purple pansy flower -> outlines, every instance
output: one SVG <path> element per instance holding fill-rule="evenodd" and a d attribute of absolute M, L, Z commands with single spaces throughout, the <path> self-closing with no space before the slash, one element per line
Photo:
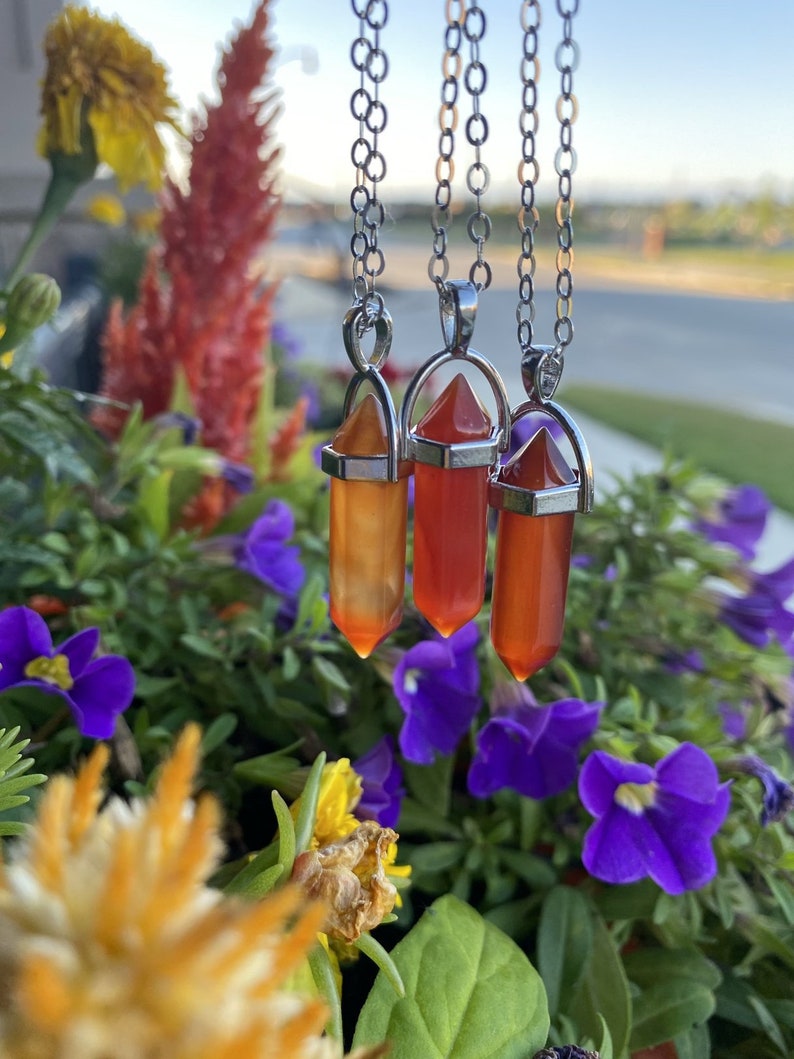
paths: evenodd
<path fill-rule="evenodd" d="M 715 764 L 706 752 L 691 743 L 683 743 L 655 766 L 625 761 L 599 750 L 589 755 L 579 775 L 579 792 L 583 805 L 597 820 L 585 835 L 582 860 L 590 875 L 609 883 L 625 885 L 648 876 L 667 893 L 676 894 L 702 887 L 714 876 L 718 867 L 710 841 L 728 814 L 730 796 L 729 783 L 720 784 Z"/>
<path fill-rule="evenodd" d="M 718 503 L 712 517 L 698 519 L 694 524 L 694 529 L 701 533 L 706 539 L 715 543 L 726 543 L 733 547 L 746 559 L 752 559 L 755 555 L 755 547 L 763 534 L 771 505 L 764 492 L 756 486 L 747 484 L 727 490 L 724 496 Z"/>
<path fill-rule="evenodd" d="M 566 699 L 539 707 L 526 684 L 496 685 L 491 706 L 493 714 L 478 734 L 476 751 L 468 775 L 468 789 L 474 797 L 484 798 L 507 786 L 527 797 L 540 800 L 558 793 L 572 784 L 576 776 L 579 748 L 596 730 L 603 703 L 586 703 L 577 699 Z"/>
<path fill-rule="evenodd" d="M 400 750 L 407 760 L 420 764 L 432 764 L 436 753 L 451 754 L 482 704 L 478 693 L 480 677 L 476 654 L 479 633 L 475 624 L 470 622 L 445 639 L 438 634 L 417 644 L 405 652 L 395 668 L 393 682 L 395 694 L 406 715 L 399 737 Z"/>
<path fill-rule="evenodd" d="M 719 593 L 715 597 L 719 604 L 718 618 L 739 637 L 751 645 L 760 648 L 766 647 L 774 633 L 782 645 L 786 645 L 794 632 L 794 616 L 773 596 L 760 590 L 744 596 L 736 596 Z"/>
<path fill-rule="evenodd" d="M 299 551 L 298 546 L 288 546 L 285 542 L 294 534 L 294 516 L 288 505 L 280 500 L 274 499 L 269 501 L 263 512 L 247 531 L 234 538 L 233 556 L 236 567 L 257 578 L 282 595 L 295 597 L 303 584 L 305 573 L 298 559 Z"/>
<path fill-rule="evenodd" d="M 754 776 L 761 781 L 764 791 L 760 820 L 762 826 L 781 821 L 794 807 L 794 789 L 770 766 L 758 756 L 752 755 L 737 759 L 734 763 L 739 770 Z"/>
<path fill-rule="evenodd" d="M 383 827 L 396 828 L 405 791 L 402 785 L 402 772 L 394 757 L 394 741 L 392 735 L 386 735 L 379 740 L 367 753 L 352 763 L 353 770 L 362 777 L 362 795 L 355 812 L 359 819 L 374 820 Z"/>
<path fill-rule="evenodd" d="M 57 648 L 53 646 L 49 627 L 41 616 L 27 607 L 17 606 L 0 612 L 0 690 L 26 686 L 59 696 L 69 705 L 81 734 L 103 740 L 113 735 L 117 715 L 127 709 L 133 698 L 135 683 L 133 668 L 127 659 L 117 655 L 108 655 L 92 660 L 99 643 L 99 630 L 95 628 L 86 629 L 72 636 Z"/>

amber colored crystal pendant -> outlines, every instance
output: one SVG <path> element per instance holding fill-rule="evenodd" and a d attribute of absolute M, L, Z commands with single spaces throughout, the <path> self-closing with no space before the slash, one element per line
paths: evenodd
<path fill-rule="evenodd" d="M 487 538 L 488 488 L 489 466 L 445 467 L 419 462 L 418 457 L 415 466 L 413 595 L 417 608 L 440 634 L 449 636 L 478 613 L 484 600 Z M 490 417 L 464 375 L 460 373 L 451 381 L 417 425 L 415 434 L 419 437 L 451 445 L 487 439 L 491 433 Z"/>
<path fill-rule="evenodd" d="M 404 598 L 408 464 L 401 468 L 403 476 L 397 481 L 332 477 L 330 498 L 330 613 L 332 619 L 360 657 L 365 658 L 400 624 Z M 384 412 L 377 398 L 371 393 L 366 395 L 344 422 L 333 438 L 332 447 L 335 452 L 348 457 L 382 457 L 388 452 L 388 437 Z"/>
<path fill-rule="evenodd" d="M 574 511 L 537 516 L 518 513 L 504 508 L 499 512 L 491 616 L 491 639 L 497 654 L 517 680 L 524 680 L 549 662 L 557 653 L 562 639 L 574 517 Z M 542 427 L 499 472 L 498 483 L 525 490 L 540 490 L 573 485 L 577 480 L 548 431 Z"/>

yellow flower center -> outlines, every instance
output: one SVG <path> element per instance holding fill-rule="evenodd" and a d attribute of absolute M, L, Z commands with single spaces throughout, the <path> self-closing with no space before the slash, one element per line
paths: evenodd
<path fill-rule="evenodd" d="M 26 677 L 39 680 L 68 692 L 73 686 L 74 682 L 70 674 L 68 658 L 64 655 L 58 654 L 51 658 L 41 656 L 32 660 L 25 666 L 24 673 Z"/>
<path fill-rule="evenodd" d="M 657 789 L 658 785 L 654 780 L 644 784 L 628 782 L 620 784 L 615 791 L 614 800 L 620 806 L 635 815 L 641 815 L 645 809 L 655 804 Z"/>

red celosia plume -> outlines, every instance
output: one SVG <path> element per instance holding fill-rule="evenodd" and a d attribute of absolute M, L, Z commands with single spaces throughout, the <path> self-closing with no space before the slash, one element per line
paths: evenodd
<path fill-rule="evenodd" d="M 244 461 L 250 449 L 250 428 L 262 387 L 263 353 L 269 337 L 274 287 L 264 286 L 256 264 L 273 229 L 279 200 L 273 188 L 278 151 L 273 145 L 274 93 L 261 96 L 261 87 L 274 51 L 267 39 L 268 0 L 260 0 L 249 27 L 241 28 L 224 54 L 218 74 L 220 102 L 194 121 L 188 191 L 169 183 L 163 197 L 161 245 L 150 256 L 142 278 L 138 302 L 124 319 L 120 305 L 113 306 L 103 338 L 103 396 L 128 404 L 140 400 L 147 419 L 169 408 L 177 372 L 183 372 L 202 430 L 202 442 L 232 461 Z M 126 417 L 123 410 L 104 407 L 93 418 L 98 427 L 112 436 L 118 433 Z"/>

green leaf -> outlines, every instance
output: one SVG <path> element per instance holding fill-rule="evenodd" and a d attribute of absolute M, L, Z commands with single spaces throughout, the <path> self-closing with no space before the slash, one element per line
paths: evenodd
<path fill-rule="evenodd" d="M 296 849 L 295 826 L 287 804 L 277 791 L 272 791 L 271 798 L 278 824 L 278 862 L 287 877 L 291 874 L 295 859 Z"/>
<path fill-rule="evenodd" d="M 711 1059 L 711 1043 L 709 1031 L 706 1025 L 693 1026 L 687 1033 L 677 1035 L 673 1038 L 678 1059 Z"/>
<path fill-rule="evenodd" d="M 164 541 L 168 535 L 170 529 L 169 506 L 170 488 L 174 473 L 172 469 L 165 469 L 155 475 L 143 476 L 138 489 L 138 505 L 139 509 L 160 541 Z"/>
<path fill-rule="evenodd" d="M 435 815 L 446 816 L 449 809 L 453 764 L 453 757 L 440 755 L 432 765 L 420 766 L 407 762 L 403 766 L 404 775 L 409 794 L 423 806 L 430 808 Z"/>
<path fill-rule="evenodd" d="M 301 795 L 297 819 L 295 825 L 295 849 L 296 855 L 308 849 L 314 830 L 321 782 L 326 760 L 326 752 L 321 752 L 315 760 L 311 768 Z"/>
<path fill-rule="evenodd" d="M 248 884 L 244 892 L 246 897 L 253 899 L 260 899 L 270 892 L 284 873 L 284 869 L 281 864 L 277 864 L 259 873 L 252 882 Z"/>
<path fill-rule="evenodd" d="M 633 999 L 633 1023 L 630 1041 L 631 1050 L 638 1050 L 659 1044 L 691 1029 L 694 1025 L 706 1022 L 715 1010 L 716 1002 L 712 991 L 695 981 L 686 978 L 666 979 L 662 978 L 652 987 Z"/>
<path fill-rule="evenodd" d="M 580 892 L 570 887 L 558 886 L 551 890 L 543 902 L 538 929 L 537 950 L 537 964 L 547 992 L 550 1013 L 552 1018 L 561 1010 L 568 1011 L 570 998 L 590 961 L 593 944 L 592 916 L 587 902 Z"/>
<path fill-rule="evenodd" d="M 236 729 L 238 722 L 237 717 L 231 713 L 223 713 L 213 720 L 204 732 L 201 743 L 202 757 L 205 757 L 220 746 L 224 744 Z"/>
<path fill-rule="evenodd" d="M 523 1059 L 545 1045 L 549 1024 L 546 1000 L 541 979 L 520 949 L 506 935 L 480 917 L 474 909 L 448 894 L 438 899 L 390 954 L 405 985 L 406 996 L 399 999 L 384 975 L 380 973 L 362 1009 L 354 1037 L 354 1046 L 390 1040 L 390 1059 Z"/>
<path fill-rule="evenodd" d="M 608 1025 L 602 1016 L 599 1016 L 600 1024 L 600 1036 L 596 1038 L 596 1049 L 599 1059 L 613 1059 L 614 1053 L 611 1036 Z"/>
<path fill-rule="evenodd" d="M 462 864 L 467 847 L 467 843 L 455 841 L 431 842 L 418 846 L 411 851 L 410 860 L 414 872 L 418 875 L 443 871 Z"/>
<path fill-rule="evenodd" d="M 224 656 L 222 652 L 204 636 L 197 634 L 184 633 L 179 638 L 181 643 L 193 652 L 204 657 L 216 660 L 223 660 Z"/>
<path fill-rule="evenodd" d="M 320 994 L 326 1002 L 330 1012 L 327 1027 L 328 1036 L 341 1041 L 342 1037 L 342 1024 L 341 1001 L 332 964 L 328 953 L 324 947 L 317 945 L 309 952 L 308 960 L 314 982 Z"/>
<path fill-rule="evenodd" d="M 628 979 L 643 989 L 652 988 L 660 979 L 669 980 L 677 979 L 690 981 L 696 985 L 700 985 L 710 990 L 717 989 L 722 979 L 722 974 L 717 966 L 696 949 L 661 948 L 653 946 L 636 950 L 624 958 L 624 966 Z"/>
<path fill-rule="evenodd" d="M 353 943 L 356 948 L 376 964 L 394 990 L 397 996 L 401 998 L 405 996 L 405 987 L 399 972 L 391 956 L 375 938 L 368 932 L 364 932 Z"/>
<path fill-rule="evenodd" d="M 579 984 L 571 998 L 567 1013 L 574 1019 L 582 1034 L 597 1040 L 601 1033 L 602 1017 L 608 1026 L 615 1055 L 622 1056 L 627 1046 L 631 1027 L 631 999 L 628 983 L 621 959 L 610 934 L 601 918 L 597 916 L 593 920 L 593 934 L 591 958 Z"/>

